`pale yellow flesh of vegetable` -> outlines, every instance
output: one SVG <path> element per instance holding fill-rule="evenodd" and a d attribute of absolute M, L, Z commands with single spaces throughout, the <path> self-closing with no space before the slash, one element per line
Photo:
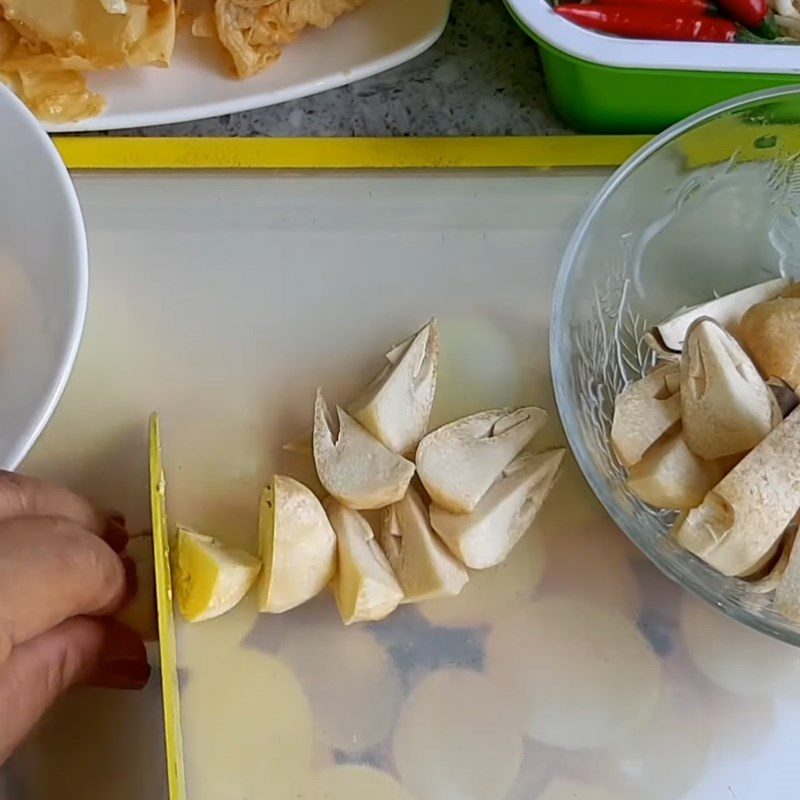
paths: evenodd
<path fill-rule="evenodd" d="M 626 387 L 616 398 L 611 431 L 611 444 L 623 465 L 630 466 L 638 462 L 649 448 L 676 425 L 680 418 L 680 396 L 670 390 L 679 371 L 678 364 L 667 364 L 657 368 L 653 372 Z"/>
<path fill-rule="evenodd" d="M 431 527 L 427 509 L 419 496 L 410 486 L 404 499 L 384 510 L 381 522 L 380 543 L 404 592 L 404 602 L 416 602 L 458 595 L 469 578 L 467 571 L 446 548 Z"/>
<path fill-rule="evenodd" d="M 420 444 L 416 456 L 417 469 L 424 486 L 434 503 L 452 513 L 463 514 L 472 512 L 490 487 L 500 476 L 503 470 L 544 426 L 547 420 L 547 412 L 537 407 L 525 407 L 517 409 L 503 409 L 481 412 L 445 425 L 427 435 Z"/>
<path fill-rule="evenodd" d="M 789 286 L 790 280 L 779 278 L 745 288 L 732 293 L 680 311 L 658 324 L 651 332 L 657 344 L 667 350 L 678 353 L 682 351 L 686 335 L 693 322 L 704 317 L 711 318 L 726 329 L 734 329 L 746 311 L 755 304 L 776 297 Z"/>
<path fill-rule="evenodd" d="M 381 443 L 394 452 L 404 454 L 413 452 L 426 430 L 435 394 L 438 358 L 438 334 L 434 319 L 410 339 L 387 354 L 387 365 L 358 398 L 347 408 L 352 417 L 377 438 Z"/>
<path fill-rule="evenodd" d="M 718 485 L 708 493 L 702 503 L 677 524 L 675 535 L 681 545 L 724 574 L 731 576 L 747 575 L 770 552 L 800 507 L 800 407 L 774 429 L 726 475 Z"/>
<path fill-rule="evenodd" d="M 658 508 L 688 511 L 701 503 L 704 497 L 723 477 L 724 471 L 719 462 L 701 459 L 690 451 L 679 432 L 662 439 L 646 452 L 642 460 L 630 467 L 626 484 L 627 488 L 645 502 Z"/>
<path fill-rule="evenodd" d="M 510 463 L 471 514 L 454 514 L 436 505 L 432 506 L 430 511 L 431 525 L 454 555 L 467 566 L 476 569 L 483 569 L 500 564 L 530 527 L 556 481 L 565 450 L 561 449 L 535 454 L 525 453 Z"/>
<path fill-rule="evenodd" d="M 800 298 L 794 297 L 773 299 L 759 304 L 749 309 L 742 319 L 739 329 L 739 335 L 744 345 L 763 374 L 769 378 L 779 378 L 795 391 L 800 387 Z"/>
<path fill-rule="evenodd" d="M 198 622 L 220 616 L 231 609 L 243 598 L 254 582 L 261 568 L 261 561 L 244 551 L 224 547 L 212 537 L 202 535 L 179 527 L 177 539 L 177 558 L 175 574 L 175 591 L 179 609 L 188 622 Z"/>
<path fill-rule="evenodd" d="M 316 468 L 321 483 L 329 494 L 348 507 L 359 510 L 382 508 L 401 499 L 404 495 L 415 470 L 413 463 L 388 449 L 341 408 L 337 408 L 339 428 L 338 436 L 334 436 L 331 419 L 322 393 L 318 389 L 315 406 L 313 441 L 313 450 Z"/>
<path fill-rule="evenodd" d="M 756 367 L 735 339 L 711 319 L 700 319 L 689 330 L 681 362 L 681 412 L 683 435 L 690 450 L 698 456 L 710 460 L 749 451 L 760 442 L 782 417 L 774 395 L 761 377 Z"/>
<path fill-rule="evenodd" d="M 386 557 L 375 540 L 372 529 L 363 516 L 330 497 L 324 505 L 336 534 L 338 543 L 338 569 L 331 584 L 341 618 L 345 624 L 382 619 L 390 614 L 403 599 L 403 592 Z"/>
<path fill-rule="evenodd" d="M 264 489 L 261 497 L 259 531 L 260 547 L 264 568 L 259 584 L 259 607 L 262 612 L 281 613 L 302 604 L 316 595 L 327 585 L 334 573 L 336 565 L 336 536 L 321 504 L 311 490 L 292 478 L 276 475 L 271 484 Z"/>

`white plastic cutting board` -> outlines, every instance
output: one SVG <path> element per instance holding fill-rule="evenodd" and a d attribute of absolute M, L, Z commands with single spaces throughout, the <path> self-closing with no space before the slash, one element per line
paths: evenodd
<path fill-rule="evenodd" d="M 383 352 L 435 313 L 441 321 L 443 355 L 435 422 L 483 407 L 534 401 L 553 415 L 537 446 L 563 443 L 549 383 L 547 337 L 552 284 L 567 237 L 605 174 L 473 173 L 294 175 L 78 175 L 77 186 L 89 230 L 92 271 L 90 307 L 84 343 L 65 398 L 25 469 L 64 482 L 127 514 L 134 528 L 147 525 L 147 417 L 154 408 L 161 414 L 171 517 L 232 542 L 254 547 L 258 492 L 273 470 L 311 478 L 309 464 L 280 447 L 306 429 L 317 384 L 341 402 L 378 367 Z M 419 612 L 407 606 L 381 626 L 342 628 L 327 596 L 289 615 L 256 618 L 248 604 L 218 622 L 178 630 L 189 800 L 306 800 L 299 783 L 339 764 L 365 764 L 403 780 L 352 769 L 323 773 L 346 799 L 509 800 L 795 800 L 800 770 L 795 744 L 800 734 L 800 653 L 733 624 L 670 585 L 610 526 L 571 462 L 536 529 L 506 567 L 475 580 L 468 594 Z M 159 693 L 156 681 L 144 695 L 85 692 L 67 701 L 0 780 L 1 800 L 165 799 Z M 542 609 L 561 623 L 527 643 L 525 617 L 516 637 L 501 632 L 526 608 L 531 619 Z M 498 667 L 505 663 L 531 690 L 509 711 Z M 407 697 L 421 685 L 434 686 L 433 700 L 408 710 Z M 604 652 L 605 636 L 591 644 L 591 636 L 611 625 L 623 646 Z M 244 765 L 225 776 L 219 764 Z"/>

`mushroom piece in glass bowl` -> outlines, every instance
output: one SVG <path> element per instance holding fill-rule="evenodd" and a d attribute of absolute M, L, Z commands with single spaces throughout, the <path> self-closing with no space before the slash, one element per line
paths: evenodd
<path fill-rule="evenodd" d="M 792 415 L 794 392 L 773 373 L 769 353 L 753 353 L 754 339 L 741 336 L 740 319 L 750 308 L 784 293 L 800 292 L 791 282 L 800 280 L 800 88 L 772 90 L 737 98 L 689 118 L 651 141 L 612 176 L 585 213 L 568 246 L 556 284 L 551 327 L 551 363 L 557 403 L 570 445 L 590 485 L 618 525 L 663 573 L 739 621 L 780 639 L 800 646 L 800 545 L 791 560 L 792 530 L 800 504 L 800 463 L 793 469 L 794 425 L 800 427 L 800 410 Z M 612 430 L 617 399 L 624 390 L 627 403 L 638 393 L 659 410 L 645 421 L 650 428 L 644 435 L 635 419 L 629 431 Z M 667 475 L 678 461 L 677 473 L 691 478 L 691 492 L 653 479 L 653 462 Z M 718 389 L 728 404 L 719 415 L 706 401 Z M 727 440 L 706 442 L 717 424 Z M 800 298 L 798 304 L 796 348 L 800 354 Z M 716 369 L 723 387 L 705 383 Z M 678 322 L 658 329 L 659 323 L 682 313 Z M 789 348 L 792 328 L 780 328 Z M 744 288 L 749 291 L 714 303 Z M 773 581 L 755 580 L 771 573 Z"/>

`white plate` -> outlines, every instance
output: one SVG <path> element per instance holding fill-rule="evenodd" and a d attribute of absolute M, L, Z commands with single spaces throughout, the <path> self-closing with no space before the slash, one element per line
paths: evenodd
<path fill-rule="evenodd" d="M 87 246 L 80 208 L 69 176 L 54 146 L 25 106 L 4 87 L 0 86 L 0 263 L 0 469 L 14 469 L 29 450 L 50 417 L 67 382 L 81 338 L 86 309 L 88 285 Z"/>
<path fill-rule="evenodd" d="M 421 54 L 439 38 L 447 21 L 451 0 L 368 0 L 363 7 L 342 17 L 330 29 L 307 31 L 285 51 L 273 67 L 243 82 L 232 76 L 228 64 L 214 43 L 193 38 L 182 24 L 172 65 L 168 70 L 146 68 L 95 73 L 90 76 L 90 87 L 105 96 L 109 105 L 101 116 L 76 123 L 44 126 L 50 132 L 72 132 L 120 129 L 189 121 L 258 108 L 336 88 L 392 68 Z"/>

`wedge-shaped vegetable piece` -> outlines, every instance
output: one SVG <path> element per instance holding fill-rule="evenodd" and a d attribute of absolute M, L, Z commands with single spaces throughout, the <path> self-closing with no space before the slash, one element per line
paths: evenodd
<path fill-rule="evenodd" d="M 692 307 L 682 309 L 658 324 L 651 332 L 656 344 L 667 351 L 680 352 L 683 348 L 685 339 L 689 329 L 695 321 L 704 317 L 713 319 L 726 329 L 730 329 L 736 326 L 746 311 L 753 305 L 778 296 L 790 283 L 789 279 L 778 278 L 733 292 Z"/>
<path fill-rule="evenodd" d="M 281 613 L 304 603 L 322 590 L 334 574 L 336 562 L 336 537 L 322 505 L 313 492 L 301 483 L 289 477 L 275 475 L 270 485 L 266 486 L 261 495 L 259 530 L 260 546 L 264 569 L 259 585 L 259 607 L 262 612 Z"/>
<path fill-rule="evenodd" d="M 376 541 L 371 527 L 361 514 L 341 504 L 332 497 L 325 501 L 325 508 L 337 536 L 338 546 L 338 569 L 331 584 L 340 615 L 345 624 L 356 622 L 382 619 L 392 612 L 403 599 L 403 591 L 394 574 L 387 558 Z"/>
<path fill-rule="evenodd" d="M 700 319 L 693 325 L 687 335 L 686 345 L 681 360 L 681 414 L 684 439 L 692 452 L 705 459 L 714 459 L 748 451 L 761 441 L 782 416 L 774 396 L 745 352 L 732 336 L 711 319 Z"/>
<path fill-rule="evenodd" d="M 388 449 L 341 408 L 337 408 L 339 428 L 337 437 L 332 430 L 332 422 L 322 392 L 318 389 L 315 405 L 313 440 L 313 452 L 317 471 L 320 481 L 329 494 L 348 507 L 356 509 L 372 509 L 384 507 L 402 498 L 414 473 L 414 464 Z"/>
<path fill-rule="evenodd" d="M 626 467 L 639 461 L 647 450 L 676 424 L 680 418 L 680 396 L 670 390 L 675 387 L 675 377 L 679 375 L 679 365 L 670 363 L 660 366 L 647 376 L 627 386 L 616 398 L 611 431 L 611 442 L 618 457 Z"/>
<path fill-rule="evenodd" d="M 757 304 L 749 309 L 742 319 L 739 329 L 739 336 L 758 367 L 767 378 L 779 378 L 795 391 L 800 387 L 800 296 L 776 299 Z"/>
<path fill-rule="evenodd" d="M 656 443 L 639 462 L 630 468 L 627 483 L 629 489 L 645 502 L 658 508 L 687 511 L 701 503 L 704 496 L 723 478 L 724 470 L 718 462 L 701 459 L 690 451 L 680 433 L 675 433 Z"/>
<path fill-rule="evenodd" d="M 431 321 L 410 339 L 395 348 L 386 355 L 387 365 L 348 409 L 350 414 L 388 448 L 394 452 L 403 454 L 413 452 L 426 430 L 435 394 L 438 358 L 438 334 L 435 319 Z"/>
<path fill-rule="evenodd" d="M 253 584 L 261 568 L 260 560 L 241 550 L 225 548 L 216 539 L 179 527 L 177 538 L 177 554 L 175 588 L 179 609 L 188 622 L 196 622 L 211 619 L 221 615 L 233 608 L 244 596 Z"/>
<path fill-rule="evenodd" d="M 491 567 L 503 561 L 532 524 L 556 480 L 565 450 L 559 449 L 536 454 L 525 453 L 508 465 L 471 514 L 454 514 L 436 505 L 432 506 L 430 511 L 431 525 L 454 555 L 467 566 L 476 569 Z"/>
<path fill-rule="evenodd" d="M 420 444 L 416 456 L 418 473 L 431 499 L 439 506 L 454 513 L 468 513 L 474 510 L 491 485 L 500 477 L 504 468 L 515 458 L 547 421 L 547 412 L 537 407 L 525 407 L 517 409 L 500 409 L 477 413 L 445 425 L 427 435 Z"/>
<path fill-rule="evenodd" d="M 737 576 L 749 574 L 770 552 L 800 507 L 800 407 L 774 429 L 726 475 L 718 485 L 707 494 L 702 503 L 676 524 L 675 535 L 680 544 L 725 575 Z"/>
<path fill-rule="evenodd" d="M 445 547 L 431 527 L 427 508 L 415 490 L 410 487 L 404 498 L 383 511 L 379 540 L 404 592 L 404 602 L 415 602 L 457 595 L 468 580 L 468 572 Z"/>

